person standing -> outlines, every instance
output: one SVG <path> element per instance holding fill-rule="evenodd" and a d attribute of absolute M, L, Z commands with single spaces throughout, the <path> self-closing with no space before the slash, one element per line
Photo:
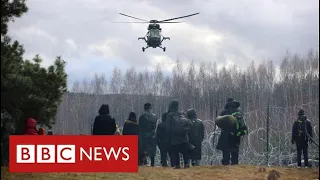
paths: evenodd
<path fill-rule="evenodd" d="M 146 103 L 145 102 L 144 107 L 145 112 L 139 117 L 139 123 L 138 121 L 139 129 L 139 134 L 141 142 L 141 151 L 143 151 L 143 152 L 139 154 L 144 154 L 145 151 L 147 157 L 149 157 L 151 162 L 151 166 L 154 167 L 155 163 L 156 145 L 156 141 L 155 137 L 156 133 L 156 127 L 157 119 L 156 115 L 151 112 L 152 108 L 152 107 L 150 103 Z"/>
<path fill-rule="evenodd" d="M 189 168 L 189 152 L 190 148 L 189 143 L 189 139 L 188 134 L 190 130 L 190 121 L 186 119 L 182 112 L 179 109 L 179 104 L 178 100 L 174 100 L 170 102 L 169 107 L 169 111 L 167 115 L 166 122 L 166 127 L 168 136 L 168 140 L 170 144 L 170 148 L 172 153 L 173 160 L 175 165 L 174 169 L 180 169 L 180 153 L 182 154 L 184 163 L 184 168 Z"/>
<path fill-rule="evenodd" d="M 219 116 L 232 115 L 234 116 L 236 122 L 240 124 L 241 122 L 241 127 L 236 126 L 228 129 L 221 129 L 221 133 L 219 137 L 217 145 L 217 149 L 222 151 L 223 155 L 222 161 L 222 165 L 230 165 L 230 159 L 231 161 L 231 165 L 237 165 L 238 163 L 239 153 L 239 149 L 241 140 L 241 136 L 247 134 L 247 127 L 245 126 L 242 114 L 239 109 L 240 107 L 240 102 L 237 101 L 233 98 L 228 98 L 225 108 L 219 115 Z"/>
<path fill-rule="evenodd" d="M 157 128 L 156 134 L 156 138 L 157 144 L 160 150 L 161 162 L 162 167 L 168 167 L 168 161 L 167 163 L 168 155 L 169 155 L 172 168 L 173 166 L 173 160 L 169 150 L 169 146 L 167 134 L 166 127 L 166 118 L 168 113 L 167 112 L 162 115 L 161 121 Z"/>
<path fill-rule="evenodd" d="M 297 160 L 298 168 L 301 168 L 302 165 L 301 160 L 302 153 L 303 153 L 304 159 L 304 164 L 307 169 L 309 167 L 308 154 L 308 143 L 312 143 L 312 138 L 313 136 L 311 123 L 307 118 L 303 109 L 300 109 L 298 112 L 298 118 L 294 123 L 292 129 L 292 138 L 291 140 L 292 144 L 296 144 L 297 152 Z"/>
<path fill-rule="evenodd" d="M 197 114 L 195 110 L 193 109 L 189 109 L 187 112 L 187 116 L 189 120 L 190 120 L 192 124 L 191 125 L 189 141 L 194 147 L 190 154 L 191 160 L 193 166 L 199 166 L 200 164 L 202 153 L 202 144 L 204 137 L 204 130 L 205 130 L 203 122 L 201 120 L 197 118 Z"/>
<path fill-rule="evenodd" d="M 92 130 L 92 135 L 113 135 L 116 133 L 117 127 L 116 122 L 114 117 L 110 115 L 109 106 L 106 104 L 104 104 L 100 107 L 99 111 L 99 115 L 95 118 Z"/>
<path fill-rule="evenodd" d="M 36 120 L 32 118 L 28 118 L 26 121 L 26 125 L 24 134 L 27 135 L 38 135 L 37 127 L 35 126 L 37 126 L 37 122 Z"/>
<path fill-rule="evenodd" d="M 136 116 L 137 115 L 133 112 L 132 111 L 129 115 L 128 120 L 125 121 L 122 132 L 123 135 L 139 135 L 139 128 Z"/>

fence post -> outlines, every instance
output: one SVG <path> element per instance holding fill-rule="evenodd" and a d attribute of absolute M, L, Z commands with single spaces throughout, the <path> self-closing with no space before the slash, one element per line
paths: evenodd
<path fill-rule="evenodd" d="M 268 99 L 267 110 L 267 135 L 266 139 L 267 145 L 267 156 L 266 154 L 267 162 L 267 166 L 269 166 L 269 118 L 270 120 L 269 115 L 269 110 L 270 102 Z"/>

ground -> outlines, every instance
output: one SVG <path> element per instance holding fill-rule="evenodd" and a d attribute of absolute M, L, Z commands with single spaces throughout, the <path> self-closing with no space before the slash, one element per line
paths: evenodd
<path fill-rule="evenodd" d="M 220 180 L 264 180 L 268 179 L 269 174 L 277 174 L 279 171 L 281 180 L 289 179 L 294 180 L 311 180 L 319 178 L 319 168 L 305 169 L 274 167 L 265 168 L 261 167 L 241 165 L 239 166 L 209 166 L 193 167 L 189 169 L 185 169 L 175 170 L 171 168 L 151 167 L 141 167 L 138 173 L 130 174 L 132 173 L 46 173 L 9 173 L 7 168 L 1 168 L 1 179 L 8 180 L 99 180 L 114 180 L 118 179 L 123 180 L 194 180 L 211 180 L 215 179 Z M 269 178 L 269 180 L 277 180 L 273 179 Z"/>

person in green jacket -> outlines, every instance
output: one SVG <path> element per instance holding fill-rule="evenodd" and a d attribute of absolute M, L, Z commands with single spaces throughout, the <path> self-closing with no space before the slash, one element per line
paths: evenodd
<path fill-rule="evenodd" d="M 155 138 L 156 132 L 156 128 L 157 118 L 155 114 L 151 112 L 152 108 L 152 107 L 150 103 L 146 103 L 145 102 L 144 107 L 145 112 L 139 117 L 139 121 L 138 123 L 139 127 L 139 131 L 141 150 L 142 154 L 146 154 L 146 156 L 150 158 L 152 168 L 153 167 L 155 166 L 156 144 L 156 140 Z"/>
<path fill-rule="evenodd" d="M 192 123 L 191 128 L 189 134 L 189 141 L 194 147 L 190 154 L 191 161 L 193 166 L 199 166 L 200 164 L 202 153 L 202 143 L 204 139 L 204 132 L 205 130 L 203 122 L 199 119 L 197 117 L 196 111 L 193 109 L 189 109 L 187 112 L 187 116 L 188 118 L 191 122 Z"/>

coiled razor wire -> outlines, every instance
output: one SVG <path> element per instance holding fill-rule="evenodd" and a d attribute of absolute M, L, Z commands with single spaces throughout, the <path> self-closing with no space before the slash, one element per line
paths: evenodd
<path fill-rule="evenodd" d="M 246 136 L 242 137 L 239 156 L 239 163 L 243 164 L 256 165 L 287 166 L 296 163 L 296 146 L 291 144 L 291 136 L 292 126 L 295 120 L 297 120 L 297 113 L 300 108 L 304 109 L 309 120 L 310 120 L 313 127 L 313 138 L 315 142 L 319 142 L 319 103 L 317 101 L 298 106 L 288 107 L 283 107 L 269 106 L 269 143 L 267 144 L 267 107 L 244 113 L 249 132 Z M 215 149 L 220 134 L 220 130 L 218 127 L 214 132 L 215 127 L 214 120 L 202 120 L 205 127 L 205 137 L 202 146 L 202 158 L 201 163 L 202 165 L 221 164 L 222 155 L 221 151 Z M 54 132 L 65 134 L 80 134 L 86 129 L 89 131 L 86 123 L 77 123 L 79 118 L 83 116 L 93 117 L 95 114 L 89 110 L 85 109 L 79 113 L 76 106 L 68 106 L 69 108 L 68 113 L 75 117 L 70 121 L 64 121 L 66 115 L 63 113 L 59 113 L 58 120 L 53 128 Z M 319 161 L 319 147 L 310 144 L 309 153 L 309 158 L 316 161 Z M 157 148 L 156 165 L 160 165 L 160 152 Z M 97 109 L 99 103 L 96 103 L 96 106 L 91 109 Z M 267 151 L 267 145 L 269 147 L 269 151 Z M 314 164 L 318 166 L 320 164 Z"/>
<path fill-rule="evenodd" d="M 244 164 L 264 166 L 266 165 L 271 166 L 289 166 L 296 163 L 296 146 L 291 143 L 291 136 L 292 126 L 295 120 L 297 120 L 297 112 L 300 108 L 304 109 L 308 118 L 311 122 L 313 126 L 313 137 L 314 141 L 319 142 L 319 102 L 310 102 L 310 103 L 292 107 L 284 107 L 286 108 L 271 106 L 269 108 L 270 113 L 269 134 L 269 150 L 267 153 L 267 108 L 266 108 L 245 113 L 244 116 L 246 120 L 249 132 L 248 135 L 244 136 L 241 141 L 239 157 L 239 163 Z M 216 132 L 214 132 L 214 120 L 203 120 L 205 128 L 205 138 L 202 144 L 202 156 L 201 163 L 202 165 L 221 164 L 222 155 L 221 151 L 215 149 L 221 131 L 217 128 Z M 311 144 L 309 150 L 309 158 L 313 160 L 315 166 L 318 166 L 319 155 L 319 147 Z M 156 160 L 158 165 L 160 164 L 160 152 L 158 148 Z"/>

